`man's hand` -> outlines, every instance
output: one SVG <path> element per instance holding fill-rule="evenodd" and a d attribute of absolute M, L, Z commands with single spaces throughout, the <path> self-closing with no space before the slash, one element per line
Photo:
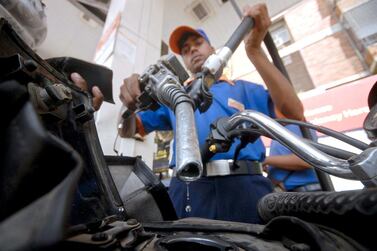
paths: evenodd
<path fill-rule="evenodd" d="M 269 170 L 268 169 L 269 165 L 265 162 L 262 163 L 262 168 L 265 173 L 268 173 Z M 268 158 L 267 156 L 266 159 Z"/>
<path fill-rule="evenodd" d="M 129 110 L 134 111 L 136 110 L 137 97 L 141 94 L 140 88 L 140 84 L 138 80 L 139 76 L 138 74 L 132 74 L 131 76 L 123 80 L 123 84 L 120 88 L 120 95 L 119 97 L 122 102 Z"/>
<path fill-rule="evenodd" d="M 123 80 L 123 84 L 120 88 L 120 93 L 119 97 L 123 104 L 130 112 L 134 112 L 136 109 L 137 99 L 141 93 L 140 89 L 139 76 L 138 74 L 132 74 L 131 76 Z M 125 119 L 121 116 L 125 109 L 121 109 L 121 113 L 118 118 L 118 132 L 121 137 L 126 138 L 130 138 L 134 136 L 137 130 L 136 127 L 136 123 L 135 114 L 132 113 L 129 117 Z"/>
<path fill-rule="evenodd" d="M 245 46 L 246 52 L 249 57 L 252 57 L 252 55 L 261 51 L 261 44 L 264 38 L 268 31 L 268 29 L 271 23 L 268 12 L 266 4 L 258 4 L 253 6 L 246 6 L 244 9 L 244 16 L 249 16 L 253 18 L 254 22 L 254 26 L 250 33 L 249 33 L 245 39 Z"/>
<path fill-rule="evenodd" d="M 92 101 L 95 111 L 98 111 L 102 104 L 104 99 L 104 97 L 102 93 L 98 87 L 97 86 L 93 86 L 92 90 L 91 90 L 93 97 Z M 72 81 L 80 88 L 85 91 L 88 91 L 88 86 L 86 81 L 82 78 L 80 74 L 76 73 L 72 73 L 70 76 Z"/>

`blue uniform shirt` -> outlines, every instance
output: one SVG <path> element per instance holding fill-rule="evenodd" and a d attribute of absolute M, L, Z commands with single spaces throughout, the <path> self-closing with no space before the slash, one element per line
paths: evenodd
<path fill-rule="evenodd" d="M 290 171 L 281 169 L 277 167 L 271 166 L 269 169 L 269 177 L 277 181 L 284 181 L 284 186 L 288 191 L 293 189 L 296 187 L 318 182 L 317 177 L 313 168 L 297 171 Z M 277 141 L 273 140 L 270 147 L 270 156 L 285 155 L 292 154 L 292 152 L 284 146 Z M 287 125 L 286 128 L 297 135 L 302 137 L 301 131 L 299 127 L 295 125 Z M 314 132 L 312 134 L 316 141 L 317 138 Z"/>
<path fill-rule="evenodd" d="M 241 80 L 236 80 L 233 85 L 224 81 L 220 81 L 210 87 L 210 91 L 213 95 L 213 102 L 209 109 L 205 112 L 201 114 L 197 109 L 194 113 L 199 142 L 200 146 L 204 145 L 205 141 L 209 134 L 210 130 L 210 124 L 219 118 L 224 117 L 228 117 L 239 111 L 240 105 L 247 109 L 255 110 L 263 113 L 271 117 L 275 116 L 274 114 L 272 101 L 267 91 L 260 85 Z M 156 130 L 175 130 L 175 117 L 173 112 L 165 106 L 161 106 L 157 111 L 145 111 L 138 113 L 141 119 L 144 129 L 147 133 Z M 238 160 L 256 160 L 263 161 L 265 157 L 265 147 L 259 138 L 255 143 L 247 145 L 240 153 Z M 211 160 L 224 159 L 232 159 L 239 140 L 236 140 L 228 152 L 216 154 Z M 174 149 L 171 166 L 175 166 L 175 144 Z"/>
<path fill-rule="evenodd" d="M 190 195 L 190 201 L 187 200 L 187 184 L 173 177 L 170 184 L 169 193 L 178 216 L 181 218 L 186 217 L 199 217 L 211 219 L 256 223 L 261 223 L 257 210 L 257 204 L 260 198 L 272 191 L 272 185 L 269 179 L 261 175 L 235 175 L 231 176 L 225 176 L 203 177 L 197 181 L 189 183 Z M 201 114 L 199 111 L 195 111 L 195 119 L 200 146 L 204 144 L 210 130 L 210 124 L 219 118 L 224 117 L 228 117 L 243 109 L 251 109 L 256 110 L 270 116 L 274 116 L 273 107 L 272 102 L 268 93 L 262 86 L 245 81 L 239 80 L 233 84 L 223 81 L 219 81 L 210 88 L 210 91 L 213 95 L 213 101 L 209 109 L 205 112 Z M 148 111 L 140 112 L 139 115 L 145 132 L 150 132 L 154 130 L 175 130 L 175 117 L 172 111 L 166 107 L 163 106 L 156 111 Z M 260 139 L 254 143 L 249 145 L 240 152 L 239 159 L 254 160 L 264 161 L 265 155 L 265 149 Z M 212 159 L 232 159 L 238 142 L 235 142 L 228 152 L 216 154 Z M 175 153 L 172 159 L 171 166 L 175 166 Z M 188 204 L 192 208 L 189 212 L 185 210 Z"/>

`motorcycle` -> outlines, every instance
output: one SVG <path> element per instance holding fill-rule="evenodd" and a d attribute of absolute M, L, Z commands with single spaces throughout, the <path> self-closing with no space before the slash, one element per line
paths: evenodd
<path fill-rule="evenodd" d="M 96 82 L 104 92 L 106 102 L 112 102 L 111 84 L 112 72 L 106 68 L 71 58 L 41 59 L 19 36 L 3 18 L 0 22 L 0 96 L 2 119 L 0 123 L 0 245 L 2 250 L 231 250 L 375 250 L 373 231 L 368 231 L 366 225 L 376 223 L 376 165 L 376 85 L 371 91 L 369 102 L 371 110 L 363 126 L 373 142 L 369 145 L 328 129 L 302 122 L 286 120 L 275 121 L 253 111 L 245 111 L 228 118 L 221 118 L 212 125 L 207 147 L 202 154 L 186 155 L 183 151 L 179 175 L 184 180 L 194 180 L 200 177 L 203 164 L 214 152 L 208 149 L 215 144 L 217 151 L 226 150 L 236 138 L 240 138 L 244 145 L 263 135 L 277 140 L 318 169 L 339 177 L 361 180 L 367 188 L 357 191 L 304 193 L 274 193 L 262 198 L 258 211 L 265 222 L 261 225 L 192 218 L 178 219 L 164 187 L 139 157 L 104 156 L 99 142 L 93 117 L 94 111 L 89 93 L 75 86 L 69 79 L 70 72 L 78 72 L 89 82 Z M 213 57 L 205 66 L 205 71 L 197 79 L 186 95 L 180 84 L 185 77 L 175 59 L 171 56 L 161 60 L 142 75 L 145 86 L 144 97 L 151 104 L 162 100 L 177 111 L 176 100 L 166 95 L 173 92 L 190 105 L 181 110 L 187 111 L 195 107 L 205 110 L 211 97 L 207 87 L 217 78 L 232 50 L 240 41 L 230 40 L 232 45 Z M 280 123 L 292 123 L 318 130 L 362 149 L 362 154 L 354 154 L 298 138 L 284 128 Z M 249 29 L 252 21 L 248 20 L 244 29 Z M 198 149 L 196 144 L 187 137 L 187 141 Z M 94 76 L 97 81 L 90 81 Z"/>

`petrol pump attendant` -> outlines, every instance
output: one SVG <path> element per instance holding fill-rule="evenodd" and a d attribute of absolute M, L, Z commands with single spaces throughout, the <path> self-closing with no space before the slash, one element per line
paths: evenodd
<path fill-rule="evenodd" d="M 243 175 L 232 175 L 228 160 L 232 160 L 238 142 L 234 143 L 229 151 L 225 153 L 216 154 L 206 166 L 215 171 L 214 176 L 207 176 L 189 184 L 190 202 L 186 199 L 187 185 L 173 176 L 169 190 L 169 194 L 179 217 L 199 217 L 213 219 L 253 223 L 259 223 L 260 221 L 257 211 L 257 204 L 259 199 L 272 191 L 272 186 L 270 181 L 262 175 L 261 164 L 265 157 L 265 149 L 260 139 L 249 145 L 240 152 L 237 164 L 242 167 Z M 285 117 L 299 120 L 303 118 L 303 110 L 302 105 L 289 82 L 269 61 L 261 49 L 261 43 L 267 32 L 270 22 L 266 5 L 260 4 L 245 8 L 245 15 L 251 16 L 255 20 L 255 25 L 245 40 L 245 49 L 248 57 L 265 81 L 268 91 L 259 85 L 242 80 L 231 81 L 219 80 L 209 88 L 213 96 L 213 102 L 209 109 L 203 113 L 195 110 L 195 118 L 198 134 L 199 144 L 203 145 L 210 129 L 210 124 L 220 117 L 229 116 L 244 109 L 256 110 L 274 118 L 274 108 L 279 110 Z M 169 44 L 172 51 L 182 56 L 186 68 L 193 74 L 200 72 L 203 64 L 208 57 L 216 52 L 203 30 L 198 30 L 185 26 L 180 26 L 173 31 L 169 40 Z M 136 132 L 143 134 L 156 130 L 175 130 L 175 116 L 171 110 L 164 106 L 155 111 L 144 111 L 136 114 L 123 122 L 123 128 L 119 133 L 124 137 L 130 137 Z M 138 76 L 135 74 L 125 80 L 121 88 L 120 98 L 129 109 L 135 109 L 136 98 L 140 95 Z M 219 167 L 228 169 L 230 175 L 222 176 L 215 174 Z M 175 156 L 170 166 L 174 166 Z M 192 210 L 187 210 L 188 203 Z"/>
<path fill-rule="evenodd" d="M 292 192 L 308 192 L 321 191 L 322 189 L 315 172 L 312 166 L 294 154 L 287 148 L 275 140 L 272 140 L 270 147 L 270 151 L 269 155 L 265 160 L 263 164 L 267 168 L 268 176 L 277 189 Z M 302 137 L 302 133 L 298 125 L 287 125 L 286 128 L 298 136 Z M 312 130 L 311 132 L 313 140 L 317 141 L 317 136 Z"/>

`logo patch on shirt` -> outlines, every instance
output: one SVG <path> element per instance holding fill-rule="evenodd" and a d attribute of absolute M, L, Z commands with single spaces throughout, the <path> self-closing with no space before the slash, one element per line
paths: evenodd
<path fill-rule="evenodd" d="M 242 111 L 241 112 L 245 110 L 245 108 L 243 104 L 231 98 L 228 98 L 228 106 L 238 110 L 238 111 Z"/>

